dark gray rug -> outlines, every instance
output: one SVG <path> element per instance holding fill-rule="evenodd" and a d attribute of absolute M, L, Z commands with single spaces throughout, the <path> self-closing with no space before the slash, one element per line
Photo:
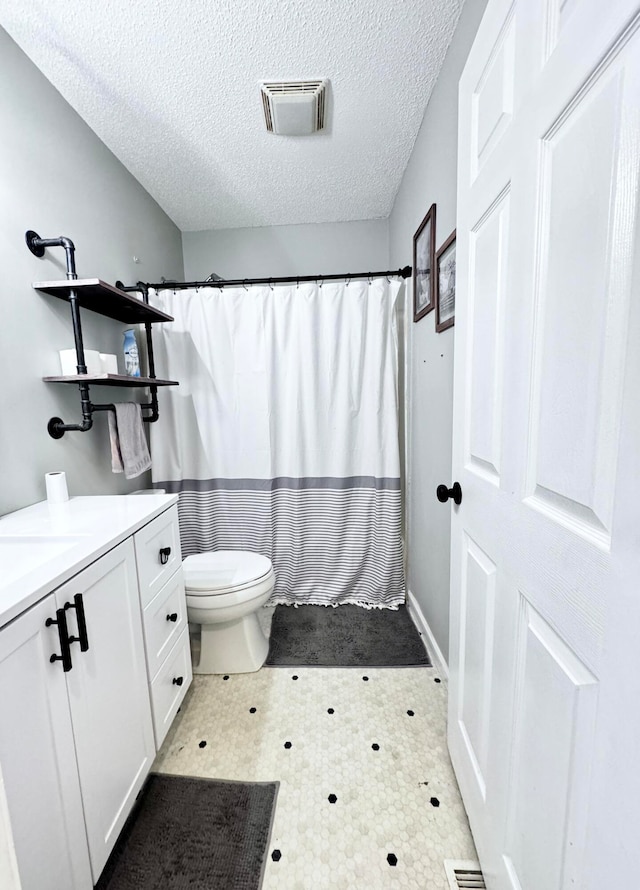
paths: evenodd
<path fill-rule="evenodd" d="M 260 887 L 275 806 L 277 783 L 243 783 L 153 774 L 149 778 L 96 886 L 96 890 L 225 890 L 256 890 Z"/>
<path fill-rule="evenodd" d="M 431 666 L 424 644 L 404 605 L 397 610 L 379 609 L 368 610 L 354 605 L 342 605 L 335 608 L 331 607 L 308 605 L 296 607 L 278 605 L 275 611 L 271 628 L 270 645 L 266 666 L 392 667 L 397 666 Z"/>

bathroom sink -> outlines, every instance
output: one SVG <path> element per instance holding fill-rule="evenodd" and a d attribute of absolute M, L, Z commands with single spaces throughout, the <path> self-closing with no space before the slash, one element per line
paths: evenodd
<path fill-rule="evenodd" d="M 0 536 L 0 585 L 8 585 L 58 557 L 75 546 L 83 540 L 83 536 L 44 537 L 35 535 L 25 536 Z"/>

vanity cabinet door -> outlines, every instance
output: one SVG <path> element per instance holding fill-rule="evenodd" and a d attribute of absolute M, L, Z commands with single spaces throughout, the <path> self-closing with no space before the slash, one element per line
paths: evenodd
<path fill-rule="evenodd" d="M 50 663 L 51 654 L 60 654 L 57 626 L 46 627 L 47 619 L 56 617 L 56 603 L 52 594 L 0 630 L 0 758 L 7 806 L 22 890 L 89 890 L 93 885 L 91 876 L 65 677 L 61 662 Z"/>
<path fill-rule="evenodd" d="M 128 538 L 55 592 L 58 608 L 73 603 L 76 594 L 82 595 L 88 649 L 83 652 L 80 641 L 72 642 L 71 649 L 73 668 L 66 675 L 93 878 L 97 881 L 149 770 L 155 754 L 154 742 L 133 541 Z M 77 605 L 67 609 L 70 635 L 83 638 L 82 616 Z"/>

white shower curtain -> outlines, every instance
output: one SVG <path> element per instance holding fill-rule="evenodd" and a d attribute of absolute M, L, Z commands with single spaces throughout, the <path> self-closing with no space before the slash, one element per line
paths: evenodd
<path fill-rule="evenodd" d="M 272 559 L 277 579 L 272 603 L 354 604 L 370 607 L 397 607 L 404 599 L 398 412 L 397 323 L 400 283 L 377 279 L 368 281 L 220 289 L 162 290 L 151 294 L 152 303 L 175 317 L 174 323 L 157 326 L 155 341 L 159 375 L 180 381 L 180 387 L 160 390 L 160 422 L 151 428 L 154 485 L 178 493 L 183 555 L 218 549 L 244 549 L 261 553 Z"/>

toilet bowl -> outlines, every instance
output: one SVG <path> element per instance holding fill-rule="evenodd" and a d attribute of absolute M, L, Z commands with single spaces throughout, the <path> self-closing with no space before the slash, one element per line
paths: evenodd
<path fill-rule="evenodd" d="M 246 551 L 221 550 L 187 557 L 182 561 L 186 592 L 187 614 L 189 622 L 200 626 L 200 653 L 198 663 L 193 666 L 194 673 L 206 674 L 255 672 L 264 664 L 269 646 L 258 620 L 257 610 L 266 603 L 275 585 L 275 575 L 270 560 L 264 556 Z"/>

